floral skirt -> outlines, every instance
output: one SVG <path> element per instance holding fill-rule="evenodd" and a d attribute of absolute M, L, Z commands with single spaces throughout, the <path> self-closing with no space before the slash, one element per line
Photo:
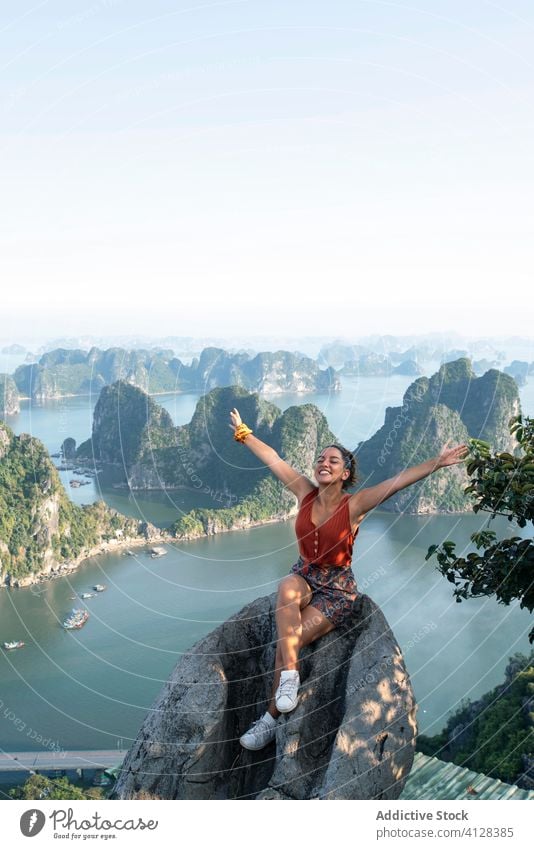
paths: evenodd
<path fill-rule="evenodd" d="M 317 609 L 337 627 L 343 625 L 353 612 L 353 605 L 357 596 L 356 581 L 351 567 L 345 567 L 311 564 L 304 565 L 304 561 L 300 558 L 292 567 L 291 572 L 304 578 L 312 590 L 311 606 Z"/>

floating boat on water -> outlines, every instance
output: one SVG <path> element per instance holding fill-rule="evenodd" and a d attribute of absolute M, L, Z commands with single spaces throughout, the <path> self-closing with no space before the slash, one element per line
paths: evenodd
<path fill-rule="evenodd" d="M 82 599 L 86 599 L 95 597 L 95 593 L 87 592 L 83 592 L 85 593 L 81 593 L 80 598 Z"/>
<path fill-rule="evenodd" d="M 97 584 L 98 585 L 94 585 L 93 588 L 96 592 L 101 592 L 105 591 L 106 587 L 105 585 Z"/>
<path fill-rule="evenodd" d="M 156 558 L 164 556 L 168 553 L 167 552 L 162 546 L 156 546 L 152 548 L 151 548 L 150 552 L 152 558 Z"/>
<path fill-rule="evenodd" d="M 89 617 L 88 611 L 75 608 L 63 623 L 63 628 L 68 630 L 81 628 L 85 624 Z"/>
<path fill-rule="evenodd" d="M 25 646 L 25 643 L 22 641 L 8 641 L 3 643 L 3 646 L 5 650 L 11 650 L 21 648 Z"/>

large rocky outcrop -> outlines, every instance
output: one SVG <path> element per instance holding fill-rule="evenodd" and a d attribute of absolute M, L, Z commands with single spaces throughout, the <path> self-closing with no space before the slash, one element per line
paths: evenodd
<path fill-rule="evenodd" d="M 72 503 L 67 496 L 45 446 L 37 439 L 26 434 L 15 436 L 7 426 L 0 422 L 0 586 L 26 586 L 69 569 L 104 546 L 111 546 L 119 541 L 148 539 L 149 530 L 145 523 L 123 516 L 101 502 L 81 507 Z"/>
<path fill-rule="evenodd" d="M 19 400 L 19 396 L 16 384 L 11 376 L 7 374 L 0 374 L 0 418 L 4 418 L 9 415 L 13 415 L 19 413 L 20 409 Z"/>
<path fill-rule="evenodd" d="M 423 372 L 415 360 L 403 360 L 397 367 L 389 356 L 382 354 L 370 353 L 360 354 L 357 358 L 356 358 L 345 363 L 340 372 L 342 376 L 355 377 L 382 376 L 389 376 L 393 374 L 399 374 L 418 375 Z"/>
<path fill-rule="evenodd" d="M 154 452 L 176 444 L 176 432 L 170 414 L 146 393 L 125 381 L 121 380 L 103 388 L 94 410 L 91 440 L 81 444 L 77 451 L 77 456 L 82 459 L 95 461 L 99 464 L 111 464 L 122 468 L 127 478 L 131 475 L 131 467 L 144 460 L 150 466 Z"/>
<path fill-rule="evenodd" d="M 301 654 L 301 688 L 298 709 L 279 719 L 276 741 L 261 751 L 251 753 L 240 746 L 239 737 L 265 709 L 271 687 L 276 635 L 274 616 L 276 595 L 253 601 L 195 645 L 178 664 L 150 710 L 126 758 L 113 794 L 114 798 L 203 799 L 255 798 L 260 799 L 398 799 L 413 761 L 416 735 L 416 706 L 410 682 L 399 647 L 381 611 L 368 596 L 361 595 L 355 603 L 353 617 L 345 631 L 336 630 L 304 649 Z"/>
<path fill-rule="evenodd" d="M 322 447 L 336 441 L 325 418 L 315 405 L 307 404 L 291 407 L 283 412 L 276 406 L 239 387 L 213 389 L 199 400 L 190 424 L 174 428 L 168 413 L 140 389 L 120 381 L 102 390 L 94 413 L 92 438 L 80 446 L 77 453 L 78 458 L 110 467 L 121 477 L 119 482 L 133 490 L 159 490 L 185 488 L 196 491 L 203 497 L 204 507 L 196 509 L 177 520 L 174 531 L 178 538 L 186 539 L 254 525 L 267 521 L 286 519 L 295 512 L 296 500 L 254 455 L 232 439 L 229 423 L 229 411 L 237 406 L 243 418 L 258 437 L 268 443 L 289 463 L 309 476 L 313 474 L 315 458 Z"/>
<path fill-rule="evenodd" d="M 59 348 L 43 355 L 38 362 L 20 366 L 15 372 L 14 379 L 21 393 L 38 401 L 73 394 L 97 394 L 104 386 L 123 380 L 149 393 L 187 391 L 206 392 L 213 388 L 232 384 L 263 393 L 304 392 L 327 392 L 340 390 L 340 381 L 333 369 L 320 369 L 317 363 L 307 356 L 286 351 L 260 353 L 252 357 L 245 353 L 232 354 L 220 348 L 207 348 L 189 365 L 183 364 L 170 349 L 130 350 L 111 348 L 103 351 L 95 347 L 88 351 Z"/>
<path fill-rule="evenodd" d="M 419 464 L 438 454 L 443 444 L 450 438 L 452 444 L 465 442 L 471 437 L 488 441 L 496 451 L 513 451 L 518 443 L 509 435 L 508 420 L 521 411 L 517 386 L 512 377 L 493 369 L 477 379 L 468 359 L 463 358 L 443 365 L 431 378 L 420 377 L 411 384 L 404 395 L 402 407 L 386 407 L 384 425 L 369 439 L 359 444 L 357 452 L 360 475 L 363 484 L 370 486 L 392 477 L 405 468 Z M 440 511 L 465 511 L 471 507 L 472 501 L 463 491 L 468 482 L 463 464 L 436 471 L 430 476 L 391 497 L 383 504 L 382 509 L 398 512 L 421 513 Z"/>
<path fill-rule="evenodd" d="M 203 350 L 199 359 L 194 359 L 190 368 L 192 386 L 198 391 L 207 392 L 213 388 L 230 385 L 236 385 L 263 394 L 278 394 L 286 392 L 324 392 L 337 391 L 341 388 L 339 380 L 333 367 L 321 370 L 316 362 L 307 356 L 286 351 L 266 352 L 259 353 L 252 358 L 245 354 L 231 354 L 219 348 L 212 347 Z"/>

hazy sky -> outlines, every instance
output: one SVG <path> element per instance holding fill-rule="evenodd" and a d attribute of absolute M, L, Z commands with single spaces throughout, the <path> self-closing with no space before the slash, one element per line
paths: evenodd
<path fill-rule="evenodd" d="M 415 4 L 372 0 L 230 0 L 226 2 L 103 0 L 31 2 L 1 2 L 0 167 L 2 182 L 2 336 L 46 332 L 50 335 L 87 333 L 228 334 L 354 335 L 454 330 L 474 334 L 532 333 L 533 183 L 534 4 L 529 0 L 418 0 Z"/>

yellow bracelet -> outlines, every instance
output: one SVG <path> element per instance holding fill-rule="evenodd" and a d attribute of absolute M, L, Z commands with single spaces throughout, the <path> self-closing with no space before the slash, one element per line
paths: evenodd
<path fill-rule="evenodd" d="M 242 423 L 236 427 L 234 433 L 234 439 L 243 444 L 247 436 L 253 433 L 253 432 L 246 424 Z"/>

